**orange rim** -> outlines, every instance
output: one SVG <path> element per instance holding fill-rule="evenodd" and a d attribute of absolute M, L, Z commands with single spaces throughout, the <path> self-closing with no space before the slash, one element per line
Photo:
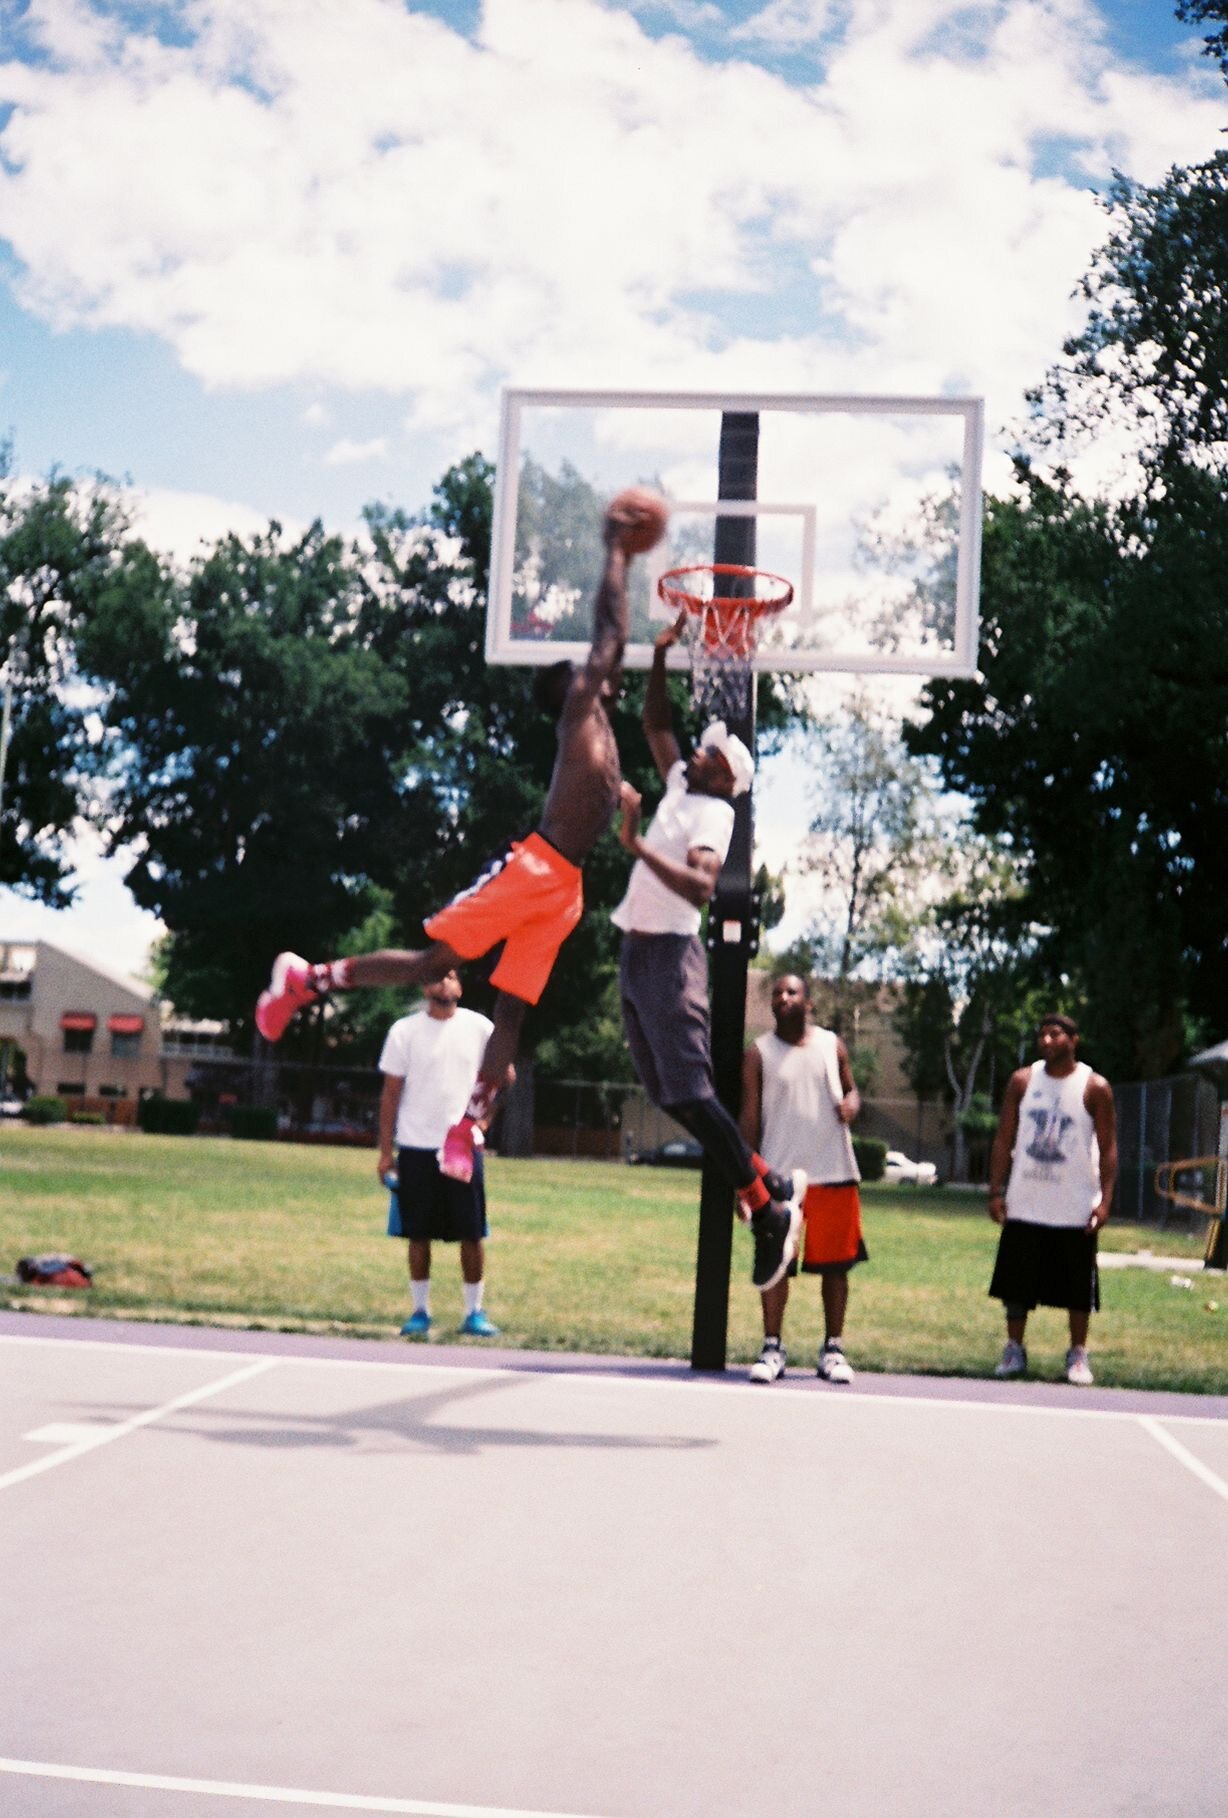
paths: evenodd
<path fill-rule="evenodd" d="M 711 607 L 724 617 L 733 609 L 744 611 L 752 621 L 782 610 L 790 604 L 794 596 L 793 584 L 784 577 L 746 565 L 727 563 L 689 565 L 670 570 L 660 576 L 657 587 L 659 597 L 674 608 L 698 614 Z M 684 584 L 687 577 L 700 574 L 716 577 L 770 582 L 778 591 L 764 598 L 714 592 L 708 597 L 691 592 Z"/>

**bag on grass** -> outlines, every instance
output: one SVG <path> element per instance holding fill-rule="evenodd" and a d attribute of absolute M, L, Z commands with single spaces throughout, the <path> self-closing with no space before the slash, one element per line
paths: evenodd
<path fill-rule="evenodd" d="M 76 1257 L 56 1254 L 19 1258 L 15 1270 L 20 1281 L 33 1285 L 53 1285 L 67 1288 L 82 1289 L 92 1287 L 92 1271 Z"/>

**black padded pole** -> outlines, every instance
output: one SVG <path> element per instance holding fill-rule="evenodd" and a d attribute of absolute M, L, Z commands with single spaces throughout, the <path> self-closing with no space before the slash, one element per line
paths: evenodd
<path fill-rule="evenodd" d="M 748 963 L 757 947 L 758 927 L 757 905 L 752 900 L 753 790 L 736 800 L 733 839 L 708 916 L 708 943 L 712 999 L 712 1057 L 717 1095 L 736 1119 L 739 1114 Z M 691 1361 L 693 1369 L 723 1371 L 726 1365 L 729 1285 L 732 1252 L 733 1196 L 728 1180 L 707 1156 L 702 1172 Z M 719 456 L 718 499 L 756 499 L 759 419 L 755 412 L 727 412 L 722 415 Z M 754 566 L 756 553 L 754 517 L 717 516 L 714 561 Z M 752 679 L 745 712 L 726 724 L 755 755 L 755 687 Z"/>

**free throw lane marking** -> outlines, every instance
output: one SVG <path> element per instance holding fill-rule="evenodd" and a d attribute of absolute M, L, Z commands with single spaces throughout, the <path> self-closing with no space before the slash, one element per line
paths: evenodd
<path fill-rule="evenodd" d="M 228 1388 L 278 1366 L 280 1360 L 274 1357 L 261 1359 L 220 1379 L 188 1392 L 121 1423 L 95 1427 L 85 1436 L 38 1460 L 0 1475 L 0 1491 L 28 1478 L 84 1455 L 174 1412 L 222 1392 Z"/>
<path fill-rule="evenodd" d="M 68 1765 L 0 1758 L 0 1773 L 160 1791 L 194 1793 L 200 1795 L 362 1812 L 409 1815 L 413 1818 L 584 1818 L 585 1815 L 399 1798 L 346 1794 L 159 1775 L 74 1767 Z"/>
<path fill-rule="evenodd" d="M 1228 1503 L 1228 1484 L 1193 1454 L 1160 1424 L 1158 1420 L 1150 1416 L 1140 1416 L 1139 1420 L 1144 1429 L 1192 1473 Z"/>

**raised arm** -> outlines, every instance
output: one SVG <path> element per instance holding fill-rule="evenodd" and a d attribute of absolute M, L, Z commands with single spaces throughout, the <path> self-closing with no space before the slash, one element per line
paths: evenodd
<path fill-rule="evenodd" d="M 672 626 L 664 628 L 654 641 L 654 652 L 644 699 L 642 722 L 652 757 L 664 781 L 682 754 L 673 729 L 673 718 L 666 685 L 666 653 L 678 641 L 686 617 L 683 613 Z"/>
<path fill-rule="evenodd" d="M 593 636 L 583 675 L 588 690 L 596 694 L 604 682 L 612 680 L 621 668 L 629 627 L 629 608 L 626 583 L 629 557 L 622 539 L 623 532 L 631 525 L 612 507 L 607 514 L 603 531 L 606 551 L 604 567 L 594 603 Z"/>

